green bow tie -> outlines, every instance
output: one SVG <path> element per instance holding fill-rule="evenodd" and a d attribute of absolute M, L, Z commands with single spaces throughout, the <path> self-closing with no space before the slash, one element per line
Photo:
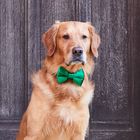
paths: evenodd
<path fill-rule="evenodd" d="M 73 80 L 73 82 L 80 86 L 82 85 L 84 78 L 84 73 L 83 69 L 81 69 L 75 72 L 76 73 L 71 73 L 64 68 L 63 67 L 59 67 L 58 71 L 57 72 L 57 82 L 60 84 L 65 82 L 69 79 Z"/>

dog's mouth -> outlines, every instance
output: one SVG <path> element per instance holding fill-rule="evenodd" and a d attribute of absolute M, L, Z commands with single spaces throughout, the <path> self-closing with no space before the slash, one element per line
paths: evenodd
<path fill-rule="evenodd" d="M 67 66 L 76 64 L 80 64 L 80 62 L 83 66 L 85 63 L 86 62 L 82 59 L 78 58 L 75 58 L 71 60 L 67 63 L 66 64 Z"/>

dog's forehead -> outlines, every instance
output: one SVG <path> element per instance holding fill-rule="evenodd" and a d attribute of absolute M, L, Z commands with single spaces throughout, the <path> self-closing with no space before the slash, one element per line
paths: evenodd
<path fill-rule="evenodd" d="M 64 23 L 60 23 L 59 29 L 59 33 L 61 34 L 70 33 L 81 33 L 88 34 L 89 32 L 88 28 L 88 24 L 87 23 L 79 22 L 62 22 Z"/>

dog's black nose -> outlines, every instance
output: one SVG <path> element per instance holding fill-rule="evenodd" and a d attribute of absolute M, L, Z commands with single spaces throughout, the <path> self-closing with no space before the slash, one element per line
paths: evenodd
<path fill-rule="evenodd" d="M 80 47 L 74 47 L 72 50 L 73 55 L 77 56 L 81 56 L 83 53 L 83 49 Z"/>

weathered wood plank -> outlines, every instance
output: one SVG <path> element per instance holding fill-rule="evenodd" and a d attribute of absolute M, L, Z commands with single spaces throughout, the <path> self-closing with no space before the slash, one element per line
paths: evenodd
<path fill-rule="evenodd" d="M 24 74 L 25 76 L 24 69 L 25 64 L 24 59 L 24 1 L 16 0 L 10 0 L 4 1 L 6 0 L 1 0 L 0 3 L 0 27 L 1 25 L 0 32 L 0 83 L 0 119 L 18 119 L 21 115 L 24 108 L 24 96 L 25 98 L 24 89 Z"/>
<path fill-rule="evenodd" d="M 0 131 L 0 140 L 15 140 L 16 138 L 16 132 L 18 131 L 12 130 L 4 130 Z"/>
<path fill-rule="evenodd" d="M 78 21 L 87 22 L 91 22 L 92 14 L 91 16 L 92 6 L 92 0 L 76 0 L 76 20 Z"/>
<path fill-rule="evenodd" d="M 134 5 L 134 9 L 132 8 L 131 7 L 132 13 L 131 15 L 133 16 L 133 21 L 131 22 L 131 26 L 133 30 L 131 30 L 131 39 L 133 47 L 133 55 L 132 53 L 133 59 L 133 67 L 135 67 L 131 70 L 133 70 L 134 77 L 133 81 L 134 93 L 134 113 L 135 127 L 137 134 L 136 132 L 137 136 L 136 134 L 136 140 L 139 140 L 140 138 L 140 1 L 138 0 L 134 0 L 136 1 L 131 1 L 134 3 L 130 3 Z"/>
<path fill-rule="evenodd" d="M 131 113 L 131 106 L 130 102 L 131 96 L 129 96 L 129 92 L 132 87 L 128 87 L 129 83 L 129 72 L 128 68 L 129 60 L 128 52 L 129 54 L 128 39 L 128 14 L 127 16 L 128 10 L 128 0 L 103 0 L 105 1 L 99 0 L 92 0 L 92 21 L 95 26 L 101 37 L 101 45 L 99 51 L 99 56 L 93 78 L 95 79 L 96 88 L 95 93 L 95 98 L 93 103 L 93 107 L 91 111 L 94 121 L 130 121 Z"/>
<path fill-rule="evenodd" d="M 30 100 L 31 90 L 32 92 L 31 88 L 32 90 L 31 81 L 31 75 L 32 73 L 37 71 L 40 68 L 41 64 L 40 66 L 41 59 L 40 52 L 41 40 L 40 35 L 41 37 L 40 30 L 40 17 L 41 19 L 40 11 L 41 11 L 40 7 L 41 1 L 40 1 L 31 0 L 27 2 L 28 6 L 27 8 L 28 12 L 27 19 L 28 17 L 28 41 L 27 39 L 28 45 L 28 53 L 27 51 L 28 57 L 28 83 L 29 81 L 28 86 L 28 96 L 30 97 L 28 97 Z"/>

